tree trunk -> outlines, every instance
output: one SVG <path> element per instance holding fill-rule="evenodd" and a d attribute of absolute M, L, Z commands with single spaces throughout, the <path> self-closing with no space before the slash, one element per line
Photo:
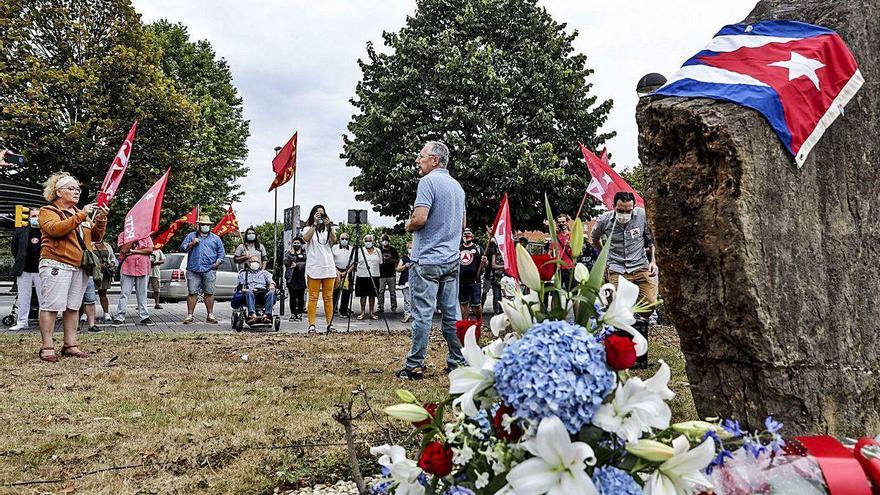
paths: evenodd
<path fill-rule="evenodd" d="M 679 332 L 693 394 L 700 416 L 734 417 L 755 428 L 770 414 L 786 423 L 786 433 L 874 434 L 880 427 L 880 222 L 880 85 L 880 4 L 875 0 L 763 0 L 744 22 L 774 19 L 799 20 L 837 30 L 853 52 L 867 82 L 818 143 L 800 170 L 761 114 L 741 106 L 708 99 L 644 97 L 637 109 L 640 158 L 646 169 L 648 207 L 659 249 L 661 288 L 668 315 Z"/>

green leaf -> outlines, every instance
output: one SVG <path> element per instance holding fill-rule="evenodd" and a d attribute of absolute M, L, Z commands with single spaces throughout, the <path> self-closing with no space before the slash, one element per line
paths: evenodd
<path fill-rule="evenodd" d="M 595 295 L 597 295 L 600 288 L 603 284 L 605 271 L 610 247 L 611 235 L 606 240 L 589 276 L 585 287 L 589 294 L 593 294 L 594 296 L 593 301 L 595 301 Z M 616 225 L 616 218 L 612 226 L 611 231 L 613 232 Z"/>

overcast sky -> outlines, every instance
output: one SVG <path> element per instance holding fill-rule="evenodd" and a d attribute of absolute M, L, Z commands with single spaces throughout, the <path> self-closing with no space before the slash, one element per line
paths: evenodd
<path fill-rule="evenodd" d="M 355 202 L 350 180 L 357 173 L 340 159 L 342 137 L 354 109 L 349 102 L 361 74 L 356 59 L 364 57 L 367 40 L 381 46 L 381 32 L 398 30 L 415 10 L 415 0 L 134 0 L 134 6 L 146 23 L 163 17 L 187 25 L 192 39 L 208 39 L 219 56 L 228 61 L 250 125 L 248 176 L 239 179 L 246 196 L 236 208 L 242 228 L 273 219 L 273 195 L 265 192 L 272 180 L 271 163 L 275 146 L 283 145 L 295 130 L 299 130 L 297 201 L 307 211 L 315 203 L 325 204 L 332 219 L 343 219 L 348 208 L 369 208 L 371 224 L 392 225 L 391 218 L 380 219 L 368 204 Z M 703 47 L 721 26 L 743 20 L 757 0 L 539 0 L 557 21 L 579 31 L 574 48 L 587 55 L 595 93 L 601 99 L 612 98 L 615 103 L 604 129 L 617 131 L 617 137 L 606 144 L 619 167 L 628 168 L 637 163 L 637 131 L 634 115 L 637 98 L 634 88 L 641 75 L 657 71 L 669 77 L 685 59 Z M 280 208 L 291 205 L 291 183 L 279 189 Z"/>

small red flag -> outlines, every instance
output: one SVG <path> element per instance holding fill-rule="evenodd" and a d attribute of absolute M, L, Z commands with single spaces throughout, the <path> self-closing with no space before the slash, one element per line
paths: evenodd
<path fill-rule="evenodd" d="M 601 201 L 608 209 L 614 209 L 614 204 L 613 199 L 615 194 L 620 191 L 633 192 L 635 199 L 635 206 L 644 208 L 644 201 L 638 193 L 621 177 L 610 166 L 607 161 L 607 151 L 603 153 L 604 160 L 598 157 L 581 144 L 579 145 L 591 175 L 593 177 L 587 189 L 587 193 Z"/>
<path fill-rule="evenodd" d="M 164 193 L 170 173 L 170 167 L 166 172 L 129 211 L 125 218 L 123 231 L 119 234 L 118 245 L 134 242 L 150 236 L 158 230 Z"/>
<path fill-rule="evenodd" d="M 514 278 L 519 278 L 516 260 L 515 242 L 511 223 L 508 196 L 506 192 L 500 206 L 493 225 L 493 234 L 499 253 L 501 253 L 504 263 L 505 273 Z"/>
<path fill-rule="evenodd" d="M 197 207 L 194 207 L 190 212 L 176 220 L 170 225 L 168 229 L 164 231 L 155 238 L 154 245 L 154 249 L 159 249 L 165 245 L 170 240 L 183 225 L 187 224 L 196 225 L 198 212 Z"/>
<path fill-rule="evenodd" d="M 228 210 L 228 211 L 215 226 L 212 231 L 216 236 L 222 237 L 228 234 L 239 230 L 237 219 L 231 205 Z"/>
<path fill-rule="evenodd" d="M 132 149 L 137 127 L 137 119 L 132 125 L 125 140 L 122 144 L 113 160 L 100 189 L 97 198 L 97 202 L 98 206 L 107 206 L 111 200 L 119 186 L 123 176 L 127 168 Z"/>
<path fill-rule="evenodd" d="M 296 168 L 297 146 L 297 142 L 298 132 L 296 132 L 279 152 L 273 160 L 273 170 L 276 176 L 269 188 L 269 192 L 278 187 L 286 183 L 292 178 Z"/>

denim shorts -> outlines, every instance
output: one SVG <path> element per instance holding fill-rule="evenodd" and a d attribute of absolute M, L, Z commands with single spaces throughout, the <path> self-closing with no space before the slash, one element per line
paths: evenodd
<path fill-rule="evenodd" d="M 89 275 L 88 280 L 85 289 L 82 304 L 85 305 L 94 305 L 97 301 L 96 291 L 94 279 Z"/>
<path fill-rule="evenodd" d="M 187 270 L 187 280 L 188 294 L 193 295 L 198 294 L 200 290 L 207 295 L 212 295 L 215 293 L 216 283 L 216 270 L 212 270 L 202 273 Z"/>
<path fill-rule="evenodd" d="M 468 304 L 472 306 L 480 306 L 481 300 L 481 285 L 479 281 L 478 282 L 468 283 L 460 283 L 459 288 L 459 300 L 460 304 Z"/>

